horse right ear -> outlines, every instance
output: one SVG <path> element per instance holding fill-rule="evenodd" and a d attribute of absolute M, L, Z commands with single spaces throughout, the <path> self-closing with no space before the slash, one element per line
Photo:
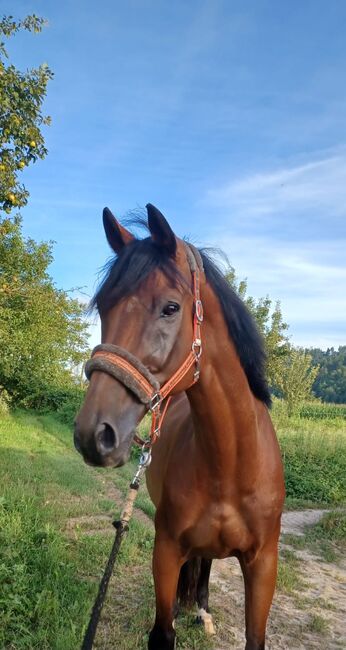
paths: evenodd
<path fill-rule="evenodd" d="M 177 246 L 177 241 L 173 231 L 162 213 L 152 204 L 148 203 L 146 207 L 148 215 L 148 224 L 152 239 L 160 246 L 166 249 L 171 257 L 175 257 Z"/>
<path fill-rule="evenodd" d="M 124 247 L 129 243 L 134 240 L 133 235 L 125 228 L 120 224 L 109 209 L 108 207 L 105 207 L 103 211 L 103 222 L 104 228 L 108 243 L 115 253 L 119 254 Z"/>

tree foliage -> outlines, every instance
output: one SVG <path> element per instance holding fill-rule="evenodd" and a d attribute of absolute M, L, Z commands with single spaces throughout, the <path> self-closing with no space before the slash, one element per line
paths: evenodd
<path fill-rule="evenodd" d="M 283 370 L 277 379 L 277 386 L 280 391 L 282 396 L 286 403 L 288 415 L 292 415 L 294 411 L 298 407 L 311 396 L 311 390 L 319 369 L 318 366 L 312 366 L 312 357 L 303 350 L 291 348 L 289 357 L 286 359 Z"/>
<path fill-rule="evenodd" d="M 313 365 L 319 365 L 319 371 L 314 382 L 312 389 L 315 396 L 327 402 L 340 403 L 346 404 L 346 346 L 340 346 L 337 351 L 332 347 L 324 351 L 317 348 L 307 350 L 312 358 Z"/>
<path fill-rule="evenodd" d="M 2 37 L 9 38 L 20 30 L 26 30 L 32 32 L 40 32 L 45 24 L 44 19 L 33 15 L 18 21 L 14 20 L 12 16 L 5 16 L 0 22 L 0 172 L 0 207 L 9 214 L 13 208 L 26 205 L 29 193 L 25 187 L 20 181 L 20 173 L 31 163 L 40 158 L 44 158 L 47 153 L 41 128 L 50 123 L 50 117 L 42 115 L 42 105 L 46 92 L 47 84 L 53 75 L 47 64 L 43 64 L 37 68 L 21 72 L 13 64 L 7 64 L 8 54 Z"/>
<path fill-rule="evenodd" d="M 256 321 L 259 329 L 264 339 L 267 356 L 267 374 L 270 385 L 274 390 L 278 385 L 278 381 L 284 370 L 289 357 L 291 348 L 287 333 L 288 325 L 284 322 L 279 301 L 273 305 L 272 301 L 268 296 L 256 300 L 252 297 L 247 295 L 247 280 L 237 280 L 234 268 L 230 267 L 226 273 L 226 278 L 229 283 L 245 303 Z"/>
<path fill-rule="evenodd" d="M 84 360 L 87 347 L 87 324 L 84 318 L 84 307 L 78 300 L 71 298 L 67 292 L 56 288 L 47 270 L 52 258 L 52 243 L 38 243 L 31 239 L 24 239 L 21 227 L 21 220 L 18 216 L 13 219 L 7 218 L 0 222 L 0 383 L 17 402 L 33 405 L 41 394 L 48 390 L 64 390 L 73 383 L 71 379 L 71 367 L 79 364 Z"/>

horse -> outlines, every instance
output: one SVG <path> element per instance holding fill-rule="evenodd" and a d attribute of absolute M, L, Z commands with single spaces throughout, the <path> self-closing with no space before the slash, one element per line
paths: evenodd
<path fill-rule="evenodd" d="M 239 560 L 244 579 L 245 593 L 245 650 L 265 649 L 266 624 L 276 584 L 280 523 L 285 493 L 281 455 L 269 412 L 270 394 L 265 376 L 265 357 L 263 341 L 249 312 L 208 253 L 177 237 L 160 211 L 149 203 L 147 209 L 149 236 L 139 240 L 105 208 L 103 218 L 106 237 L 115 254 L 107 273 L 92 302 L 100 314 L 102 344 L 95 349 L 88 372 L 90 381 L 84 402 L 75 422 L 74 442 L 85 461 L 96 466 L 119 467 L 128 460 L 137 425 L 149 409 L 160 418 L 152 428 L 152 461 L 146 473 L 148 491 L 156 508 L 153 571 L 156 600 L 156 618 L 148 640 L 148 650 L 172 650 L 177 642 L 174 621 L 179 604 L 197 603 L 199 619 L 209 632 L 215 632 L 208 602 L 208 582 L 213 559 L 234 556 Z"/>

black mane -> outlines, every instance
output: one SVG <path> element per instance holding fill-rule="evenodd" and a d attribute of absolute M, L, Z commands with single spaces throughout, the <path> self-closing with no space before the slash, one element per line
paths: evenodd
<path fill-rule="evenodd" d="M 218 296 L 230 336 L 233 341 L 253 395 L 270 407 L 271 399 L 265 375 L 265 365 L 266 357 L 264 349 L 264 343 L 252 316 L 243 302 L 229 284 L 216 264 L 205 251 L 200 250 L 207 280 L 214 292 Z M 128 295 L 134 293 L 140 284 L 156 269 L 161 270 L 175 286 L 183 280 L 173 261 L 163 249 L 155 244 L 150 237 L 141 240 L 136 239 L 125 247 L 119 256 L 112 259 L 106 268 L 106 275 L 91 302 L 91 308 L 96 307 L 101 315 L 105 313 L 117 302 Z"/>
<path fill-rule="evenodd" d="M 201 252 L 206 278 L 219 300 L 230 336 L 236 348 L 240 361 L 248 380 L 249 385 L 254 395 L 269 407 L 271 406 L 271 397 L 265 374 L 266 356 L 263 339 L 253 318 L 248 309 L 237 293 L 233 290 L 216 264 L 202 249 Z"/>

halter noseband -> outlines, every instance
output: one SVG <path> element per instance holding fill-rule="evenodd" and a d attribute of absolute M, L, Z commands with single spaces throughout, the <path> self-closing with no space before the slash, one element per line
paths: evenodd
<path fill-rule="evenodd" d="M 93 371 L 105 372 L 119 381 L 136 395 L 139 400 L 150 410 L 152 418 L 149 441 L 143 441 L 136 434 L 135 441 L 145 447 L 151 448 L 160 435 L 161 426 L 171 398 L 170 394 L 173 390 L 194 365 L 195 369 L 191 386 L 198 381 L 200 372 L 200 358 L 202 353 L 201 326 L 203 319 L 203 308 L 200 296 L 200 272 L 203 272 L 203 263 L 199 252 L 190 244 L 185 244 L 187 258 L 191 272 L 193 284 L 193 339 L 191 350 L 185 360 L 174 374 L 161 386 L 154 376 L 138 358 L 123 348 L 112 344 L 102 344 L 95 347 L 85 367 L 85 374 L 89 380 Z M 167 399 L 163 409 L 162 404 L 166 397 Z"/>

